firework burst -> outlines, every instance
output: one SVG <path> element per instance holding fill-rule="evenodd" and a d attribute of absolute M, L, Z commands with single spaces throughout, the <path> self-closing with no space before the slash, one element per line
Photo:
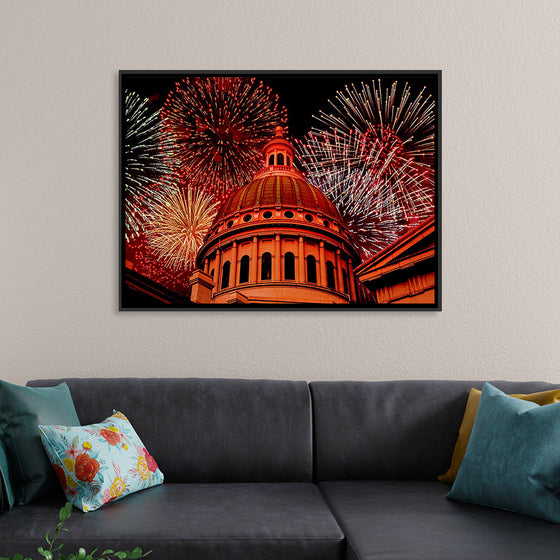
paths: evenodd
<path fill-rule="evenodd" d="M 177 271 L 188 271 L 194 267 L 197 254 L 203 242 L 209 228 L 212 224 L 217 212 L 218 203 L 214 202 L 211 196 L 201 191 L 189 187 L 178 188 L 162 196 L 154 206 L 150 219 L 150 223 L 147 229 L 148 242 L 155 253 L 162 261 L 165 266 Z"/>
<path fill-rule="evenodd" d="M 361 90 L 353 84 L 347 85 L 344 92 L 338 91 L 334 101 L 329 101 L 335 113 L 321 112 L 317 119 L 331 131 L 335 130 L 342 134 L 357 132 L 362 134 L 364 142 L 376 143 L 383 162 L 387 163 L 386 173 L 390 173 L 405 162 L 413 163 L 421 168 L 433 168 L 435 156 L 435 102 L 430 95 L 425 95 L 425 87 L 415 98 L 411 94 L 411 87 L 406 83 L 402 87 L 395 81 L 390 88 L 382 90 L 381 79 L 368 84 L 361 83 Z M 323 127 L 313 127 L 317 131 L 321 131 Z"/>
<path fill-rule="evenodd" d="M 143 98 L 136 93 L 128 90 L 125 93 L 125 113 L 124 156 L 123 160 L 124 170 L 125 214 L 125 237 L 127 241 L 138 236 L 142 232 L 151 207 L 161 192 L 169 188 L 171 180 L 169 176 L 170 170 L 166 163 L 166 153 L 170 147 L 169 141 L 163 131 L 159 117 L 159 111 L 150 111 L 148 99 Z"/>
<path fill-rule="evenodd" d="M 348 136 L 341 139 L 335 135 L 331 136 L 317 135 L 312 133 L 307 136 L 306 141 L 298 143 L 298 156 L 306 172 L 308 181 L 326 194 L 329 199 L 335 203 L 349 230 L 356 240 L 362 256 L 368 258 L 398 238 L 399 233 L 403 232 L 403 227 L 394 211 L 395 201 L 394 193 L 387 192 L 387 185 L 381 180 L 378 163 L 380 156 L 378 151 L 371 150 L 360 140 L 353 136 Z"/>
<path fill-rule="evenodd" d="M 371 85 L 362 83 L 360 89 L 351 84 L 329 101 L 334 113 L 321 112 L 316 119 L 320 125 L 314 126 L 303 142 L 298 142 L 298 156 L 307 174 L 308 180 L 323 190 L 335 203 L 362 247 L 363 256 L 371 256 L 394 240 L 406 229 L 433 214 L 435 179 L 435 103 L 431 96 L 424 96 L 424 89 L 414 98 L 408 83 L 401 87 L 396 83 L 383 91 L 379 80 Z"/>
<path fill-rule="evenodd" d="M 219 196 L 250 181 L 253 175 L 262 166 L 262 149 L 273 134 L 276 125 L 286 126 L 286 110 L 279 106 L 277 95 L 260 81 L 250 77 L 187 77 L 176 84 L 169 94 L 161 111 L 162 123 L 173 146 L 170 160 L 190 182 Z"/>

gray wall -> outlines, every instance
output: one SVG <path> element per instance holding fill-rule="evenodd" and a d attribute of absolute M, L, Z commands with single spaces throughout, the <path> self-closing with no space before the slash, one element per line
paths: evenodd
<path fill-rule="evenodd" d="M 253 1 L 15 1 L 1 0 L 1 169 L 0 378 L 17 383 L 43 376 L 201 376 L 301 378 L 305 379 L 492 378 L 560 380 L 559 257 L 560 164 L 559 50 L 560 2 L 552 1 L 292 1 L 263 2 Z M 443 183 L 443 313 L 323 312 L 227 312 L 121 313 L 117 312 L 118 200 L 118 69 L 443 69 Z"/>

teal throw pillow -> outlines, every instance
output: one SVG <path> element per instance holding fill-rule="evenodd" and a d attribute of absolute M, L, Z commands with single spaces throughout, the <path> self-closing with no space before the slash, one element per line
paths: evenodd
<path fill-rule="evenodd" d="M 466 453 L 452 488 L 446 497 L 453 499 L 512 511 L 559 523 L 560 517 L 560 403 L 541 406 L 535 403 L 510 397 L 490 384 L 484 383 L 478 410 Z"/>
<path fill-rule="evenodd" d="M 80 427 L 54 425 L 50 426 L 39 426 L 43 444 L 58 478 L 69 501 L 75 506 L 85 512 L 94 510 L 109 502 L 127 495 L 162 483 L 164 478 L 154 458 L 150 455 L 129 421 L 122 413 L 115 411 L 113 415 L 99 423 Z"/>
<path fill-rule="evenodd" d="M 6 448 L 16 503 L 24 505 L 43 496 L 58 490 L 59 486 L 48 459 L 41 444 L 38 424 L 57 424 L 80 425 L 68 386 L 64 383 L 54 387 L 43 387 L 39 388 L 25 387 L 0 381 L 0 439 Z"/>
<path fill-rule="evenodd" d="M 13 485 L 12 486 L 7 450 L 0 439 L 0 497 L 1 495 L 0 504 L 0 511 L 10 510 L 14 506 L 15 500 Z"/>

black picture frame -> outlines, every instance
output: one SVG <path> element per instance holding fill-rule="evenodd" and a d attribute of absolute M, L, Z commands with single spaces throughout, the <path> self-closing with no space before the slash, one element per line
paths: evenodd
<path fill-rule="evenodd" d="M 256 309 L 277 310 L 294 309 L 409 311 L 442 311 L 441 216 L 441 122 L 442 70 L 356 71 L 184 71 L 121 70 L 119 74 L 119 275 L 119 311 L 173 311 L 197 309 L 205 310 L 220 309 Z M 413 215 L 401 220 L 394 219 L 394 206 L 388 216 L 398 234 L 380 220 L 379 228 L 386 227 L 387 231 L 396 238 L 378 251 L 367 258 L 363 256 L 362 247 L 358 245 L 356 251 L 361 262 L 357 263 L 356 258 L 342 241 L 337 245 L 338 239 L 346 233 L 351 240 L 357 239 L 347 225 L 344 217 L 342 225 L 321 212 L 325 207 L 316 203 L 313 209 L 312 224 L 306 224 L 301 219 L 306 213 L 305 204 L 298 198 L 297 204 L 304 204 L 295 211 L 303 228 L 309 225 L 315 229 L 309 229 L 310 240 L 320 247 L 320 240 L 324 240 L 325 251 L 329 252 L 331 267 L 325 276 L 325 261 L 328 257 L 316 260 L 319 264 L 318 275 L 320 279 L 315 294 L 305 301 L 297 301 L 290 295 L 273 296 L 274 290 L 278 289 L 278 294 L 289 291 L 297 284 L 301 286 L 301 291 L 291 290 L 295 293 L 302 293 L 307 289 L 304 283 L 310 285 L 313 293 L 313 283 L 303 282 L 302 278 L 309 279 L 308 272 L 304 271 L 303 258 L 307 259 L 305 249 L 295 256 L 296 263 L 302 260 L 302 266 L 299 270 L 299 278 L 292 280 L 291 268 L 289 273 L 288 288 L 279 287 L 286 275 L 284 265 L 288 266 L 284 253 L 284 243 L 290 243 L 299 234 L 299 240 L 307 235 L 302 235 L 298 227 L 290 223 L 291 229 L 284 242 L 282 223 L 278 227 L 276 238 L 281 237 L 282 249 L 271 257 L 278 260 L 278 267 L 274 284 L 269 289 L 270 298 L 258 294 L 255 290 L 259 287 L 262 293 L 263 286 L 259 276 L 263 265 L 258 261 L 263 255 L 257 248 L 250 258 L 246 256 L 255 268 L 255 282 L 247 281 L 249 277 L 248 272 L 244 270 L 243 285 L 221 287 L 218 282 L 223 279 L 223 273 L 218 268 L 218 277 L 213 288 L 209 288 L 204 282 L 208 280 L 210 271 L 204 269 L 203 261 L 198 261 L 203 255 L 198 254 L 197 261 L 200 275 L 195 284 L 199 287 L 203 303 L 194 303 L 188 294 L 188 288 L 184 283 L 193 281 L 192 271 L 182 271 L 174 277 L 175 271 L 167 267 L 158 268 L 158 256 L 146 240 L 147 234 L 141 229 L 132 240 L 129 234 L 130 208 L 137 203 L 131 193 L 135 191 L 129 186 L 131 176 L 138 172 L 138 162 L 142 160 L 143 155 L 133 154 L 135 148 L 133 131 L 135 126 L 133 117 L 138 117 L 140 122 L 148 117 L 157 116 L 151 122 L 162 121 L 167 115 L 166 126 L 166 141 L 159 140 L 160 146 L 164 141 L 174 146 L 181 145 L 181 150 L 188 150 L 193 133 L 187 139 L 183 138 L 182 123 L 195 118 L 187 107 L 185 116 L 173 106 L 174 113 L 170 113 L 171 101 L 180 95 L 176 92 L 181 91 L 183 107 L 191 101 L 184 91 L 187 86 L 176 88 L 187 79 L 189 91 L 196 87 L 203 88 L 207 81 L 222 79 L 228 88 L 232 88 L 231 83 L 238 78 L 243 81 L 253 80 L 253 91 L 260 83 L 264 88 L 278 96 L 279 105 L 287 108 L 288 118 L 288 129 L 285 140 L 299 142 L 296 147 L 300 148 L 306 133 L 319 122 L 325 132 L 330 133 L 327 125 L 317 119 L 317 114 L 321 115 L 320 111 L 339 110 L 344 96 L 349 94 L 346 86 L 354 85 L 357 92 L 364 94 L 363 84 L 369 85 L 369 92 L 377 92 L 382 102 L 386 102 L 389 97 L 392 84 L 397 83 L 396 94 L 393 100 L 393 109 L 398 111 L 398 106 L 406 106 L 410 111 L 410 104 L 420 98 L 420 102 L 432 106 L 429 113 L 430 124 L 424 130 L 424 145 L 430 144 L 430 161 L 422 160 L 423 174 L 414 187 L 422 181 L 428 181 L 432 207 L 419 217 Z M 219 232 L 216 227 L 216 246 L 227 252 L 227 239 L 238 239 L 240 244 L 257 232 L 259 240 L 272 236 L 269 224 L 258 224 L 256 218 L 250 226 L 241 222 L 243 213 L 250 211 L 241 204 L 236 207 L 240 222 L 232 227 L 232 231 L 239 231 L 237 238 L 229 232 Z M 405 158 L 415 159 L 406 150 L 420 135 L 411 140 L 415 133 L 411 133 L 409 138 L 397 138 L 402 133 L 400 129 L 395 132 L 397 139 L 386 141 L 391 151 L 388 156 L 383 152 L 383 157 L 389 158 L 389 167 L 395 159 L 398 149 L 402 149 L 403 175 L 414 172 L 420 174 Z M 236 191 L 243 189 L 243 185 L 228 189 L 225 194 L 215 195 L 216 203 L 223 208 Z M 378 137 L 373 141 L 368 138 L 368 142 L 381 152 L 385 138 L 389 133 L 384 130 L 382 140 Z M 240 145 L 244 141 L 234 137 L 216 140 L 218 142 Z M 257 214 L 261 219 L 265 208 L 261 201 L 254 202 Z M 158 180 L 157 173 L 148 168 L 148 182 L 152 181 L 155 186 Z M 339 229 L 339 233 L 330 231 L 320 232 L 321 221 L 333 228 Z M 348 284 L 352 279 L 353 274 L 356 281 L 354 299 Z M 240 258 L 235 258 L 234 271 L 238 276 L 240 272 Z M 374 163 L 381 168 L 374 173 L 389 175 L 382 164 Z M 167 158 L 173 161 L 179 148 L 171 148 L 172 155 Z M 276 205 L 278 214 L 285 210 L 282 198 L 280 206 Z M 202 162 L 202 151 L 206 152 L 210 142 L 204 142 L 200 157 Z M 202 248 L 214 234 L 211 227 Z M 381 129 L 372 118 L 371 126 L 374 131 Z M 380 297 L 400 297 L 387 303 Z M 142 207 L 152 204 L 140 197 Z M 408 101 L 403 100 L 406 87 L 408 87 Z M 230 97 L 242 97 L 238 89 Z M 369 156 L 368 162 L 377 161 L 377 156 Z M 145 140 L 140 133 L 138 147 Z M 194 86 L 195 80 L 199 80 L 204 85 Z M 157 157 L 162 156 L 164 149 L 160 147 Z M 132 93 L 137 106 L 132 108 Z M 333 267 L 337 246 L 339 254 Z M 150 225 L 150 232 L 157 231 L 155 226 Z M 214 301 L 208 301 L 208 289 Z M 219 298 L 228 295 L 227 303 Z M 247 288 L 249 283 L 254 289 L 252 293 Z M 395 148 L 397 140 L 403 148 Z M 143 185 L 142 189 L 151 189 L 150 185 Z M 360 129 L 360 134 L 369 134 L 369 129 L 364 132 Z M 348 301 L 343 301 L 345 292 L 348 297 Z M 338 268 L 339 262 L 343 273 L 345 279 Z M 193 126 L 192 130 L 199 126 L 197 121 Z M 207 159 L 197 166 L 206 165 Z M 191 103 L 201 103 L 199 98 Z M 329 100 L 334 101 L 335 105 L 329 105 Z M 363 101 L 363 97 L 351 98 Z M 295 251 L 291 251 L 290 263 Z M 160 281 L 160 270 L 161 277 L 165 278 L 165 282 Z M 208 125 L 201 122 L 200 128 Z M 297 159 L 297 150 L 292 159 Z M 431 133 L 431 140 L 425 140 Z M 391 195 L 397 201 L 398 195 Z M 218 153 L 216 159 L 223 157 Z M 422 190 L 422 196 L 428 196 Z M 146 215 L 151 215 L 149 208 Z M 227 222 L 221 226 L 226 228 Z M 257 231 L 258 226 L 264 228 Z M 183 173 L 188 176 L 190 171 Z M 212 164 L 212 169 L 218 166 Z M 267 300 L 276 298 L 273 302 Z M 143 251 L 146 256 L 142 259 Z M 249 196 L 245 193 L 245 200 Z M 225 164 L 219 166 L 225 168 Z"/>

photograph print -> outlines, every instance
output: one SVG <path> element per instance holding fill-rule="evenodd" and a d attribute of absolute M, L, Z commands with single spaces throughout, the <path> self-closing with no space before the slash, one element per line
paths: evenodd
<path fill-rule="evenodd" d="M 440 159 L 441 71 L 355 72 L 195 72 L 120 71 L 120 310 L 300 308 L 419 310 L 441 310 Z"/>

